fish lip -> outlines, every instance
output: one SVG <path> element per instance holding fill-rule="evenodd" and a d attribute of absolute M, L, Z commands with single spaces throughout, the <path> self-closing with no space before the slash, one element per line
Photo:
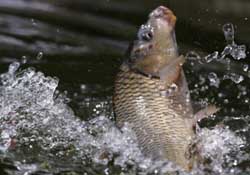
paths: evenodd
<path fill-rule="evenodd" d="M 164 6 L 161 6 L 157 7 L 154 11 L 150 13 L 149 18 L 160 19 L 161 19 L 166 22 L 171 26 L 174 27 L 176 22 L 176 18 L 177 19 L 173 12 L 168 8 Z"/>

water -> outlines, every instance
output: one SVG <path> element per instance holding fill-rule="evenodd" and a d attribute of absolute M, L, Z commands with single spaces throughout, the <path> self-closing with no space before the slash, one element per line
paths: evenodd
<path fill-rule="evenodd" d="M 182 1 L 157 1 L 145 3 L 130 1 L 123 2 L 117 1 L 98 1 L 78 0 L 66 1 L 62 0 L 53 2 L 49 1 L 2 0 L 0 4 L 0 35 L 1 39 L 0 66 L 1 73 L 0 78 L 0 174 L 26 175 L 33 174 L 91 174 L 162 174 L 166 172 L 179 171 L 181 175 L 185 173 L 169 161 L 153 160 L 143 155 L 138 146 L 136 137 L 128 124 L 119 130 L 115 125 L 112 107 L 112 89 L 114 77 L 128 44 L 136 34 L 137 28 L 144 22 L 147 15 L 154 7 L 162 4 L 170 6 L 176 13 L 178 18 L 177 27 L 177 38 L 181 54 L 187 54 L 188 58 L 185 67 L 185 71 L 194 105 L 198 108 L 204 107 L 209 104 L 214 104 L 220 108 L 220 112 L 208 119 L 204 119 L 199 122 L 200 131 L 196 140 L 199 153 L 205 161 L 195 167 L 191 174 L 243 174 L 249 173 L 250 123 L 249 79 L 250 75 L 248 51 L 249 33 L 246 17 L 248 10 L 244 10 L 245 2 L 239 1 L 237 5 L 232 5 L 231 1 L 203 1 L 203 3 L 194 0 L 189 2 L 192 6 Z M 190 13 L 183 9 L 186 5 L 190 6 Z M 225 21 L 225 15 L 229 16 L 231 22 Z M 241 8 L 238 12 L 235 7 Z"/>
<path fill-rule="evenodd" d="M 1 145 L 0 150 L 3 159 L 10 159 L 17 170 L 7 170 L 12 174 L 37 174 L 41 173 L 45 174 L 69 172 L 95 174 L 91 172 L 111 174 L 120 172 L 136 174 L 159 173 L 178 171 L 185 173 L 171 162 L 152 160 L 144 156 L 141 152 L 135 135 L 128 125 L 120 129 L 115 126 L 114 122 L 109 119 L 110 116 L 100 115 L 87 121 L 80 120 L 74 113 L 67 103 L 67 97 L 56 90 L 59 80 L 45 75 L 41 72 L 35 70 L 31 68 L 20 70 L 20 63 L 14 62 L 9 67 L 9 71 L 0 75 L 1 79 L 0 94 L 1 99 L 0 110 L 1 134 L 0 141 Z M 193 172 L 195 174 L 202 172 L 209 167 L 213 173 L 228 174 L 233 174 L 238 171 L 237 165 L 246 159 L 246 153 L 240 150 L 246 145 L 243 137 L 237 136 L 226 127 L 218 126 L 211 130 L 207 129 L 202 129 L 197 138 L 197 142 L 201 156 L 211 161 L 208 165 L 197 165 Z M 93 170 L 89 170 L 89 163 Z M 95 106 L 100 107 L 101 103 Z M 225 167 L 224 168 L 224 164 L 229 164 Z M 93 168 L 96 166 L 101 168 Z"/>
<path fill-rule="evenodd" d="M 98 172 L 108 171 L 108 164 L 112 163 L 112 166 L 117 166 L 125 171 L 129 171 L 136 172 L 136 171 L 149 172 L 153 171 L 159 167 L 169 167 L 168 170 L 175 167 L 168 162 L 153 161 L 143 156 L 137 144 L 135 135 L 129 127 L 125 126 L 120 130 L 115 126 L 114 122 L 107 118 L 110 116 L 99 116 L 85 122 L 76 117 L 71 109 L 65 101 L 65 97 L 55 90 L 58 85 L 58 78 L 46 77 L 43 73 L 30 68 L 18 72 L 19 63 L 15 62 L 9 66 L 9 71 L 1 75 L 1 89 L 0 93 L 1 101 L 0 109 L 1 119 L 1 137 L 0 141 L 2 154 L 10 158 L 14 155 L 15 158 L 13 164 L 17 166 L 18 172 L 11 172 L 15 174 L 30 173 L 48 172 L 46 171 L 57 173 L 56 168 L 60 172 L 64 171 L 65 162 L 72 162 L 67 166 L 68 171 L 75 171 L 75 164 L 78 164 L 77 171 L 85 171 L 87 162 L 106 166 Z M 134 166 L 131 171 L 128 166 Z M 27 154 L 29 152 L 34 154 Z"/>
<path fill-rule="evenodd" d="M 174 171 L 179 171 L 186 174 L 171 162 L 152 160 L 144 156 L 141 152 L 135 135 L 128 125 L 120 129 L 116 127 L 114 122 L 108 118 L 113 118 L 105 112 L 101 112 L 102 108 L 109 103 L 100 102 L 92 109 L 95 114 L 89 121 L 82 121 L 74 113 L 68 104 L 69 100 L 66 95 L 57 90 L 59 78 L 46 76 L 43 73 L 32 68 L 20 69 L 20 62 L 13 62 L 6 73 L 2 73 L 0 77 L 0 97 L 1 135 L 0 140 L 1 146 L 0 148 L 3 161 L 10 160 L 16 169 L 6 170 L 11 174 L 24 174 L 41 173 L 45 174 L 69 172 L 93 174 L 98 173 L 111 174 L 120 172 L 133 174 L 162 173 Z M 203 129 L 198 133 L 197 142 L 200 154 L 204 158 L 209 162 L 197 166 L 192 173 L 197 174 L 203 173 L 208 170 L 215 174 L 236 174 L 242 171 L 238 165 L 243 162 L 248 160 L 248 154 L 244 149 L 247 145 L 244 135 L 234 133 L 227 127 L 222 125 L 218 125 L 211 129 Z M 229 79 L 236 84 L 240 84 L 244 79 L 234 73 L 224 75 L 223 78 L 219 78 L 213 71 L 207 75 L 211 86 L 218 88 L 220 83 L 225 80 Z M 81 89 L 85 94 L 87 90 L 86 85 L 81 85 Z M 240 129 L 246 131 L 248 127 Z M 241 90 L 247 90 L 242 87 Z M 88 105 L 86 101 L 84 103 Z"/>

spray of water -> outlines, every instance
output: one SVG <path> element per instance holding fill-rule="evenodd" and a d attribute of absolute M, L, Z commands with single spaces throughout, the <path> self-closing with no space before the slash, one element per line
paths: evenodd
<path fill-rule="evenodd" d="M 127 170 L 129 166 L 135 166 L 136 171 L 148 172 L 157 171 L 163 171 L 162 166 L 169 171 L 175 171 L 177 168 L 169 162 L 154 161 L 143 156 L 137 144 L 135 135 L 128 125 L 120 129 L 115 126 L 113 122 L 109 120 L 107 116 L 99 116 L 87 122 L 83 121 L 76 117 L 65 101 L 65 97 L 60 95 L 56 89 L 58 85 L 58 78 L 47 77 L 42 73 L 30 68 L 21 71 L 17 71 L 20 65 L 18 62 L 10 64 L 8 72 L 1 75 L 0 98 L 0 123 L 1 136 L 0 139 L 0 148 L 3 153 L 14 152 L 21 157 L 16 156 L 15 161 L 19 171 L 24 172 L 37 172 L 45 169 L 43 165 L 48 164 L 54 168 L 59 168 L 52 160 L 59 162 L 65 159 L 72 161 L 72 170 L 74 170 L 73 163 L 80 163 L 84 167 L 89 161 L 94 164 L 107 166 L 111 162 L 122 169 Z M 37 160 L 33 164 L 29 164 L 35 156 Z M 24 154 L 26 151 L 33 154 Z"/>
<path fill-rule="evenodd" d="M 14 62 L 9 67 L 8 71 L 0 75 L 0 157 L 2 161 L 10 160 L 15 168 L 6 168 L 10 174 L 47 174 L 69 172 L 73 172 L 80 174 L 113 174 L 117 173 L 130 174 L 163 174 L 167 172 L 173 172 L 177 171 L 181 174 L 187 174 L 172 163 L 168 161 L 163 161 L 153 160 L 144 156 L 139 148 L 135 134 L 127 123 L 123 128 L 118 129 L 105 113 L 99 113 L 89 121 L 82 121 L 75 115 L 72 109 L 68 106 L 66 97 L 56 90 L 59 82 L 58 78 L 46 76 L 42 73 L 32 68 L 21 70 L 19 62 Z M 226 127 L 216 127 L 213 129 L 202 129 L 197 135 L 196 142 L 199 154 L 202 160 L 190 174 L 236 174 L 242 171 L 236 166 L 248 158 L 248 154 L 241 150 L 246 144 L 244 138 L 237 135 Z M 235 44 L 233 36 L 233 28 L 228 25 L 224 27 L 225 36 L 229 47 L 233 48 L 230 51 L 216 52 L 208 56 L 203 59 L 207 62 L 224 59 L 225 55 L 229 54 L 236 59 L 243 59 L 244 56 L 242 47 Z M 217 87 L 220 86 L 221 80 L 214 71 L 207 76 L 211 86 Z M 234 75 L 225 75 L 224 79 L 229 79 L 236 83 L 241 83 L 243 79 Z M 199 85 L 203 85 L 205 80 L 201 77 L 201 81 Z M 82 86 L 83 91 L 87 88 Z M 204 64 L 204 60 L 200 61 Z"/>

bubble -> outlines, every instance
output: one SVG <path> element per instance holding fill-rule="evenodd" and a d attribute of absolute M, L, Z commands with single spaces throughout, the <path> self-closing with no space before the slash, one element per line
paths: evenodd
<path fill-rule="evenodd" d="M 172 92 L 176 92 L 178 90 L 178 86 L 174 83 L 173 82 L 170 86 L 170 88 Z"/>

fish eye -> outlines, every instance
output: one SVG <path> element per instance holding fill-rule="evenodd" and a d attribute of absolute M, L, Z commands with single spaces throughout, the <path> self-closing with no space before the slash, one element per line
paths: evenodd
<path fill-rule="evenodd" d="M 149 27 L 142 26 L 138 33 L 138 39 L 144 41 L 151 41 L 153 37 L 153 32 L 151 28 Z"/>

